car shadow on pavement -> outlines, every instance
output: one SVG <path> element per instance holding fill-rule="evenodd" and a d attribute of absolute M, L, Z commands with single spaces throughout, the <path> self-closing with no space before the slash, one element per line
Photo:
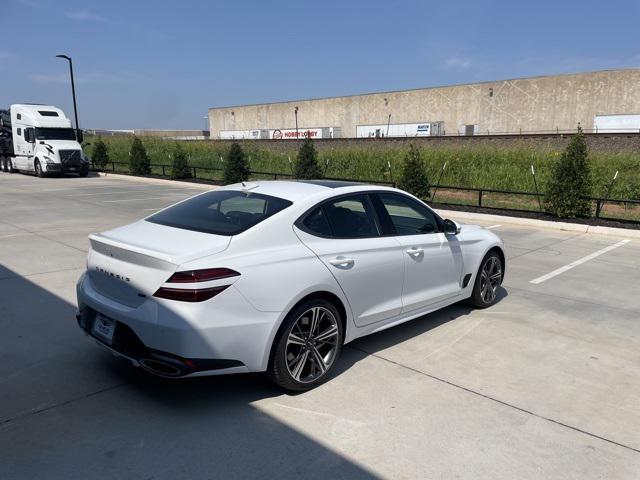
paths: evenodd
<path fill-rule="evenodd" d="M 76 306 L 63 299 L 73 297 L 72 286 L 79 272 L 75 270 L 36 275 L 38 284 L 5 268 L 0 285 L 0 426 L 0 477 L 15 480 L 26 478 L 66 479 L 83 478 L 226 478 L 330 478 L 343 479 L 376 478 L 375 474 L 319 441 L 268 413 L 269 399 L 284 395 L 263 376 L 253 374 L 168 381 L 149 376 L 100 348 L 77 327 L 74 316 Z"/>
<path fill-rule="evenodd" d="M 364 358 L 368 355 L 374 355 L 379 352 L 399 345 L 437 328 L 447 323 L 468 315 L 476 309 L 463 301 L 388 329 L 357 339 L 345 347 L 359 352 Z M 484 311 L 490 314 L 491 309 L 509 295 L 504 287 L 500 287 L 497 291 L 496 303 Z"/>

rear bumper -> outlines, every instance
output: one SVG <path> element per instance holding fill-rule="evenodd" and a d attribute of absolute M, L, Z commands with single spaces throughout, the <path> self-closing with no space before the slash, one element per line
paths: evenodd
<path fill-rule="evenodd" d="M 136 307 L 129 307 L 103 295 L 95 289 L 89 276 L 83 275 L 77 283 L 78 309 L 77 317 L 79 326 L 89 335 L 97 312 L 118 322 L 114 336 L 114 343 L 110 346 L 95 338 L 99 343 L 136 364 L 145 367 L 143 360 L 148 359 L 161 361 L 176 367 L 180 373 L 165 376 L 184 376 L 211 375 L 266 370 L 271 343 L 281 315 L 279 312 L 260 312 L 253 308 L 233 286 L 210 300 L 197 303 L 179 302 L 151 297 Z"/>
<path fill-rule="evenodd" d="M 203 375 L 209 375 L 221 373 L 241 373 L 247 371 L 246 367 L 239 360 L 217 359 L 184 358 L 169 352 L 165 352 L 147 347 L 130 327 L 119 321 L 115 330 L 113 343 L 109 345 L 91 333 L 93 325 L 97 312 L 90 307 L 86 306 L 75 315 L 79 327 L 99 344 L 115 354 L 131 361 L 135 366 L 139 366 L 156 375 L 167 377 L 181 377 Z"/>

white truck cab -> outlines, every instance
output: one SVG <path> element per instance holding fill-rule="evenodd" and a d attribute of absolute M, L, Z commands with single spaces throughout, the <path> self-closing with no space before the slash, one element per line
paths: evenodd
<path fill-rule="evenodd" d="M 48 105 L 14 104 L 8 110 L 0 111 L 0 166 L 5 171 L 13 171 L 32 172 L 41 177 L 49 173 L 75 173 L 85 177 L 89 171 L 89 160 L 84 154 L 75 130 L 71 127 L 71 122 L 60 108 Z"/>

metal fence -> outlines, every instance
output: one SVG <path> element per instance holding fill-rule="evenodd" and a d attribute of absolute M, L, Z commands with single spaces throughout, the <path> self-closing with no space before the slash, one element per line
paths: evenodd
<path fill-rule="evenodd" d="M 428 201 L 437 205 L 466 207 L 511 212 L 544 213 L 544 193 L 467 187 L 447 185 L 429 185 L 432 194 Z M 600 197 L 591 197 L 586 199 L 592 203 L 592 218 L 598 218 L 630 223 L 640 223 L 640 200 L 624 199 L 616 199 Z M 207 167 L 191 166 L 192 178 L 199 181 L 217 184 L 222 184 L 222 167 Z M 294 178 L 293 174 L 289 173 L 256 171 L 250 171 L 250 178 L 278 180 Z M 368 179 L 330 178 L 324 177 L 328 180 L 349 181 L 391 186 L 396 187 L 396 181 Z M 110 171 L 114 173 L 129 173 L 129 162 L 110 161 L 105 171 Z M 163 177 L 169 177 L 172 166 L 163 164 L 151 164 L 152 174 Z"/>

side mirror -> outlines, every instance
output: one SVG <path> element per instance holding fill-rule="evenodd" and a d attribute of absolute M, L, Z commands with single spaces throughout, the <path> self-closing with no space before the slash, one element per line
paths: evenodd
<path fill-rule="evenodd" d="M 461 229 L 459 225 L 455 222 L 449 219 L 445 219 L 443 223 L 444 225 L 444 233 L 450 235 L 457 235 L 460 233 Z"/>
<path fill-rule="evenodd" d="M 33 128 L 28 128 L 24 131 L 25 136 L 25 140 L 29 143 L 35 143 L 35 133 Z"/>
<path fill-rule="evenodd" d="M 77 142 L 80 143 L 82 143 L 84 139 L 83 131 L 79 129 L 78 129 L 76 133 Z"/>

